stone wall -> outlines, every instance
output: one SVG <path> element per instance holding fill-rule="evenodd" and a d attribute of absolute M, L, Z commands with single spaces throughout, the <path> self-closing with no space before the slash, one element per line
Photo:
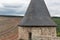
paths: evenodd
<path fill-rule="evenodd" d="M 28 40 L 29 40 L 28 36 L 29 38 L 28 33 L 28 29 L 26 28 L 19 27 L 19 39 Z"/>
<path fill-rule="evenodd" d="M 41 40 L 47 37 L 56 37 L 56 27 L 36 27 L 38 28 L 34 27 L 30 28 L 32 27 L 19 27 L 19 38 L 25 40 L 29 40 L 29 32 L 33 33 L 32 34 L 32 40 L 34 40 L 40 38 L 41 38 Z"/>
<path fill-rule="evenodd" d="M 20 17 L 6 17 L 0 16 L 0 40 L 18 40 L 18 29 L 17 25 L 18 25 L 21 19 Z"/>
<path fill-rule="evenodd" d="M 39 27 L 35 28 L 32 28 L 32 38 L 37 37 L 41 37 L 39 36 L 43 37 L 41 36 L 46 37 L 56 37 L 56 27 L 43 27 L 37 28 Z"/>
<path fill-rule="evenodd" d="M 36 37 L 31 40 L 60 40 L 60 37 Z"/>

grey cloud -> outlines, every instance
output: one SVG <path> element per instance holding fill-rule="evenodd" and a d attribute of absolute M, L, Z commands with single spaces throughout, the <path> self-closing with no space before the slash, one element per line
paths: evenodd
<path fill-rule="evenodd" d="M 23 4 L 4 4 L 3 3 L 4 7 L 11 8 L 19 8 L 23 7 Z"/>
<path fill-rule="evenodd" d="M 3 10 L 0 10 L 0 15 L 8 15 L 19 16 L 24 16 L 25 12 L 26 8 L 25 10 L 26 6 L 25 8 L 26 5 L 22 7 L 21 8 L 22 5 L 19 6 L 21 7 L 16 6 L 18 5 L 14 6 L 16 5 L 12 6 L 12 5 L 7 6 L 3 5 L 6 6 L 4 8 L 0 8 L 1 9 Z"/>
<path fill-rule="evenodd" d="M 0 15 L 12 15 L 23 16 L 26 12 L 29 4 L 25 3 L 27 4 L 21 3 L 23 4 L 17 4 L 19 5 L 15 4 L 3 4 L 4 6 L 4 8 L 0 8 L 1 10 L 0 11 Z M 49 2 L 50 1 L 45 0 L 48 2 L 46 4 L 50 13 L 51 16 L 60 16 L 60 2 L 57 1 L 56 3 L 54 0 Z"/>
<path fill-rule="evenodd" d="M 29 4 L 28 1 L 26 3 L 16 4 L 10 4 L 4 3 L 3 6 L 4 4 L 4 9 L 3 7 L 1 11 L 0 9 L 0 15 L 15 15 L 20 16 L 18 15 L 22 16 L 21 15 L 23 16 L 26 12 L 28 5 Z"/>
<path fill-rule="evenodd" d="M 46 4 L 48 8 L 51 15 L 52 16 L 58 16 L 56 17 L 60 16 L 60 0 L 55 0 L 49 1 L 51 0 L 46 0 Z"/>
<path fill-rule="evenodd" d="M 4 10 L 0 10 L 0 15 L 9 15 L 18 16 L 21 15 L 19 16 L 23 15 L 24 11 L 16 12 L 16 10 L 8 9 L 2 9 Z"/>

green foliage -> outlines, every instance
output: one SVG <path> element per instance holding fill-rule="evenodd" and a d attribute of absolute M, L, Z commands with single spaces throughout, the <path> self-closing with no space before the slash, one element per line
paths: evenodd
<path fill-rule="evenodd" d="M 60 32 L 57 32 L 57 36 L 59 36 L 60 38 Z"/>
<path fill-rule="evenodd" d="M 57 25 L 56 29 L 57 27 L 57 36 L 60 36 L 60 18 L 58 17 L 54 17 L 53 19 Z"/>

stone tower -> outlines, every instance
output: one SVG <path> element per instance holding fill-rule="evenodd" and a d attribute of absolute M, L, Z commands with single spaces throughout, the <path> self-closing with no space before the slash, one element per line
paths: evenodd
<path fill-rule="evenodd" d="M 53 21 L 50 16 L 47 8 L 45 4 L 44 0 L 31 0 L 31 2 L 24 17 L 21 22 L 19 26 L 20 26 L 20 39 L 27 40 L 29 40 L 33 39 L 31 40 L 37 39 L 38 40 L 38 38 L 45 37 L 56 37 L 56 25 Z M 41 40 L 42 40 L 42 39 L 41 38 Z M 47 38 L 47 40 L 48 40 L 48 39 Z"/>

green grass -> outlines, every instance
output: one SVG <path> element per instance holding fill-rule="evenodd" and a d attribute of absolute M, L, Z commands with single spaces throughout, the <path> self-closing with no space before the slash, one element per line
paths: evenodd
<path fill-rule="evenodd" d="M 57 25 L 56 30 L 57 28 L 57 36 L 60 36 L 60 18 L 58 17 L 53 17 L 53 19 Z"/>

